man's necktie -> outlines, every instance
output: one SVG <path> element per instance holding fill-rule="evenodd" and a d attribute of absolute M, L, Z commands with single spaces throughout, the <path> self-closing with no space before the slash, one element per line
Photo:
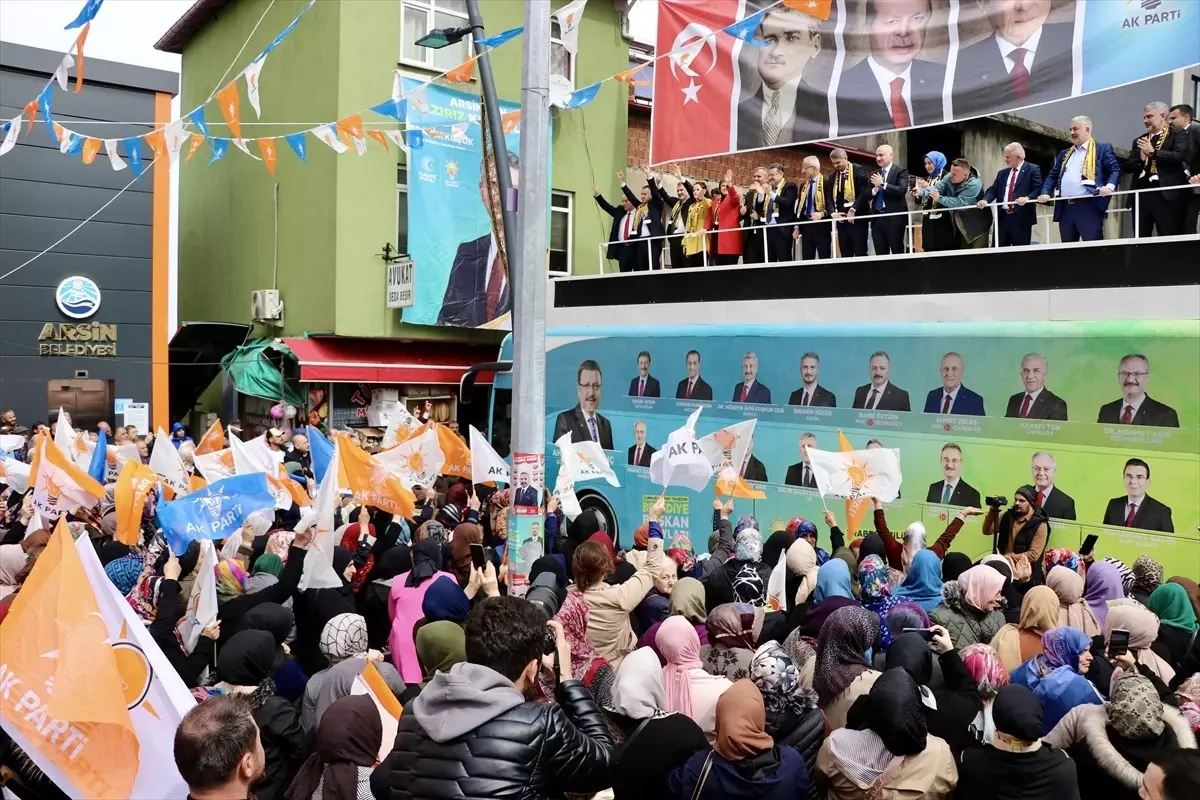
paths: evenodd
<path fill-rule="evenodd" d="M 1133 423 L 1133 409 L 1132 405 L 1126 404 L 1120 420 L 1120 424 L 1129 425 Z"/>
<path fill-rule="evenodd" d="M 640 445 L 636 448 L 634 464 L 636 465 L 640 465 L 641 456 L 642 452 L 642 446 Z"/>
<path fill-rule="evenodd" d="M 878 396 L 878 391 L 873 388 L 869 396 L 866 406 L 869 409 L 874 409 Z"/>
<path fill-rule="evenodd" d="M 776 144 L 782 125 L 782 113 L 779 105 L 780 93 L 774 91 L 763 123 L 764 145 L 771 146 Z"/>
<path fill-rule="evenodd" d="M 802 406 L 808 406 L 810 402 L 810 394 L 808 390 L 804 390 L 802 397 Z"/>
<path fill-rule="evenodd" d="M 811 471 L 808 465 L 805 463 L 802 467 L 802 485 L 806 486 L 811 483 L 810 476 Z"/>
<path fill-rule="evenodd" d="M 952 400 L 951 396 L 947 393 L 944 397 L 944 400 L 942 408 L 942 414 L 948 414 L 950 411 Z"/>
<path fill-rule="evenodd" d="M 884 183 L 879 187 L 874 199 L 874 207 L 877 212 L 882 212 L 885 207 L 885 192 L 887 172 L 886 169 L 879 173 Z"/>
<path fill-rule="evenodd" d="M 1030 75 L 1025 66 L 1025 57 L 1028 52 L 1025 48 L 1016 48 L 1009 56 L 1014 62 L 1014 66 L 1010 73 L 1011 84 L 1017 99 L 1023 101 L 1029 97 L 1029 83 Z"/>
<path fill-rule="evenodd" d="M 942 504 L 949 504 L 951 500 L 952 492 L 953 490 L 951 484 L 944 484 L 941 500 Z"/>
<path fill-rule="evenodd" d="M 908 109 L 903 96 L 904 78 L 898 77 L 891 81 L 891 94 L 890 103 L 894 129 L 908 128 L 912 124 Z"/>
<path fill-rule="evenodd" d="M 495 319 L 499 307 L 503 286 L 503 267 L 499 252 L 497 252 L 490 269 L 486 291 L 485 312 L 486 322 Z"/>
<path fill-rule="evenodd" d="M 816 183 L 815 179 L 811 179 L 809 184 L 806 201 L 805 214 L 810 217 L 814 213 L 815 207 Z"/>
<path fill-rule="evenodd" d="M 625 240 L 632 238 L 632 228 L 633 216 L 632 212 L 626 215 L 625 222 Z"/>
<path fill-rule="evenodd" d="M 1128 512 L 1125 521 L 1125 527 L 1134 527 L 1134 522 L 1138 508 L 1137 504 L 1130 504 Z"/>
<path fill-rule="evenodd" d="M 1030 394 L 1026 393 L 1022 402 L 1019 413 L 1019 417 L 1023 418 L 1027 418 L 1032 402 L 1032 398 Z"/>
<path fill-rule="evenodd" d="M 1013 212 L 1012 204 L 1015 185 L 1019 170 L 1019 168 L 1010 168 L 1010 176 L 1006 193 L 1005 204 L 1009 214 Z"/>
<path fill-rule="evenodd" d="M 744 382 L 741 397 L 741 402 L 746 402 L 748 398 L 748 393 L 749 385 Z"/>
<path fill-rule="evenodd" d="M 588 417 L 588 425 L 590 432 L 592 441 L 598 443 L 599 441 L 598 431 L 595 417 Z"/>
<path fill-rule="evenodd" d="M 1038 492 L 1037 496 L 1037 500 L 1036 504 L 1038 508 L 1042 508 L 1044 504 L 1046 494 L 1044 490 Z"/>
<path fill-rule="evenodd" d="M 686 395 L 686 399 L 691 399 L 694 383 L 693 381 L 689 381 L 687 386 Z"/>
<path fill-rule="evenodd" d="M 639 379 L 638 396 L 640 397 L 644 396 L 645 379 L 643 378 Z"/>

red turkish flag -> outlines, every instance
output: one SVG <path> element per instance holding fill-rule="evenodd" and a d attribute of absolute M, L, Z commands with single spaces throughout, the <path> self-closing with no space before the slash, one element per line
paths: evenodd
<path fill-rule="evenodd" d="M 655 64 L 652 111 L 650 162 L 656 164 L 730 152 L 737 148 L 731 133 L 731 119 L 733 115 L 735 63 L 732 52 L 737 39 L 720 31 L 738 19 L 739 3 L 714 3 L 709 0 L 661 0 L 658 5 L 657 54 L 662 58 Z"/>

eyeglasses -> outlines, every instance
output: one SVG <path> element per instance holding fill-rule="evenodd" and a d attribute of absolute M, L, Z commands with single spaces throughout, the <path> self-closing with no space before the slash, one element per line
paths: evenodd
<path fill-rule="evenodd" d="M 602 383 L 589 383 L 585 384 L 581 383 L 577 385 L 583 389 L 594 391 L 599 391 L 602 387 Z"/>
<path fill-rule="evenodd" d="M 1142 378 L 1147 377 L 1149 373 L 1145 371 L 1138 372 L 1119 371 L 1118 376 L 1124 380 L 1133 377 Z"/>

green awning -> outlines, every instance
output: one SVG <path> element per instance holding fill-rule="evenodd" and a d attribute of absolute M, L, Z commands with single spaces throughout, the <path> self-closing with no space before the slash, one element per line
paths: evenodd
<path fill-rule="evenodd" d="M 299 407 L 304 406 L 304 400 L 282 375 L 276 363 L 283 358 L 294 358 L 287 346 L 277 339 L 259 339 L 238 347 L 222 359 L 221 366 L 232 378 L 235 389 L 243 394 Z"/>

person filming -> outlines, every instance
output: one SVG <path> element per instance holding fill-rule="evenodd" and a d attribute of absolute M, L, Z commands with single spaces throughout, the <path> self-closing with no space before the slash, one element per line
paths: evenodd
<path fill-rule="evenodd" d="M 982 525 L 984 536 L 997 535 L 996 552 L 1006 556 L 1014 556 L 1027 561 L 1031 571 L 1029 584 L 1043 584 L 1043 556 L 1046 550 L 1050 531 L 1049 520 L 1044 511 L 1036 506 L 1036 490 L 1028 485 L 1016 489 L 1012 507 L 1000 515 L 999 510 L 1004 503 L 1002 498 L 987 498 L 989 509 Z"/>

